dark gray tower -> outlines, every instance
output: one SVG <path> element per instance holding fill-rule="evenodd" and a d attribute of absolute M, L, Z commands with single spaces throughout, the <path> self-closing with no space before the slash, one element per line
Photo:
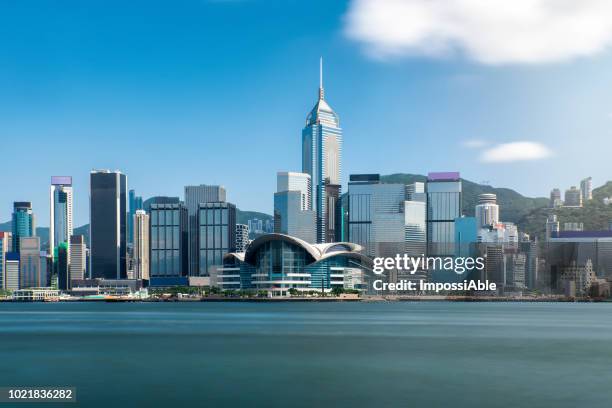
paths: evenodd
<path fill-rule="evenodd" d="M 90 172 L 90 246 L 91 278 L 110 279 L 127 279 L 127 248 L 126 244 L 127 232 L 127 176 L 118 171 L 98 170 Z"/>

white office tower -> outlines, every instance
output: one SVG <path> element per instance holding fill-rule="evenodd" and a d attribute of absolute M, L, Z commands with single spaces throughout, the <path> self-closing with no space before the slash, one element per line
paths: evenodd
<path fill-rule="evenodd" d="M 50 190 L 50 218 L 49 241 L 49 253 L 53 256 L 55 248 L 62 243 L 68 244 L 73 232 L 73 199 L 72 176 L 52 176 Z"/>
<path fill-rule="evenodd" d="M 582 202 L 584 203 L 587 201 L 592 200 L 593 196 L 592 195 L 592 177 L 588 177 L 584 179 L 583 179 L 580 184 L 580 190 L 582 198 Z"/>
<path fill-rule="evenodd" d="M 133 258 L 133 278 L 148 280 L 150 275 L 149 250 L 150 241 L 149 236 L 149 215 L 143 210 L 136 210 L 133 220 Z"/>
<path fill-rule="evenodd" d="M 301 210 L 312 210 L 311 191 L 311 179 L 310 175 L 306 173 L 290 172 L 277 172 L 277 192 L 292 191 L 298 191 L 300 194 Z"/>
<path fill-rule="evenodd" d="M 483 228 L 489 226 L 494 226 L 499 223 L 499 207 L 496 201 L 496 194 L 485 193 L 479 195 L 479 202 L 475 208 L 475 216 L 477 224 L 477 228 Z"/>
<path fill-rule="evenodd" d="M 339 189 L 341 178 L 342 129 L 340 127 L 339 117 L 325 100 L 322 75 L 322 61 L 321 59 L 320 74 L 320 84 L 317 102 L 306 118 L 306 124 L 302 131 L 302 172 L 310 175 L 312 183 L 311 190 L 311 208 L 316 211 L 316 224 L 317 228 L 316 235 L 317 242 L 326 242 L 328 235 L 328 229 L 332 229 L 333 212 L 328 210 L 328 194 L 334 194 L 335 189 L 329 186 L 335 186 Z"/>
<path fill-rule="evenodd" d="M 274 195 L 274 232 L 281 233 L 295 237 L 309 243 L 317 243 L 317 232 L 316 213 L 312 209 L 312 204 L 310 198 L 310 175 L 304 173 L 284 172 L 279 172 L 277 175 L 277 191 Z"/>
<path fill-rule="evenodd" d="M 245 252 L 247 247 L 249 243 L 249 226 L 245 224 L 236 224 L 236 252 Z"/>
<path fill-rule="evenodd" d="M 87 258 L 85 238 L 83 235 L 72 235 L 70 238 L 69 263 L 69 272 L 70 280 L 80 280 L 85 279 L 87 264 Z"/>
<path fill-rule="evenodd" d="M 406 185 L 406 200 L 411 201 L 420 201 L 425 203 L 427 199 L 425 189 L 425 183 L 421 182 L 417 182 Z"/>
<path fill-rule="evenodd" d="M 421 256 L 425 254 L 426 250 L 426 203 L 423 201 L 404 201 L 405 230 L 406 253 L 412 256 Z"/>

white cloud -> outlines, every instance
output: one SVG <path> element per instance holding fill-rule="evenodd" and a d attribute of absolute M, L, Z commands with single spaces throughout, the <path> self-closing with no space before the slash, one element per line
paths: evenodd
<path fill-rule="evenodd" d="M 352 0 L 345 21 L 345 32 L 347 36 L 364 44 L 368 53 L 374 57 L 383 58 L 416 54 L 432 56 L 443 56 L 457 51 L 478 62 L 486 64 L 530 64 L 560 61 L 596 54 L 612 44 L 612 1 L 607 0 L 380 0 Z"/>
<path fill-rule="evenodd" d="M 552 151 L 547 147 L 541 143 L 526 141 L 518 141 L 520 142 L 515 142 L 500 144 L 485 150 L 481 153 L 480 160 L 484 162 L 492 163 L 521 161 L 542 159 L 552 156 Z"/>

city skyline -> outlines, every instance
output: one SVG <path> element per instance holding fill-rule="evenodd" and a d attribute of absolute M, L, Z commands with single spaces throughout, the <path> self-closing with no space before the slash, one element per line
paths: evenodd
<path fill-rule="evenodd" d="M 603 47 L 576 60 L 574 56 L 543 61 L 489 63 L 460 53 L 433 58 L 422 53 L 394 58 L 374 58 L 364 51 L 364 36 L 348 35 L 359 2 L 321 3 L 321 20 L 313 31 L 299 7 L 288 9 L 273 1 L 189 3 L 169 11 L 161 6 L 126 6 L 124 20 L 100 10 L 42 8 L 47 14 L 32 13 L 28 5 L 14 5 L 6 14 L 5 29 L 13 35 L 0 69 L 2 140 L 5 151 L 18 151 L 24 143 L 33 148 L 27 157 L 38 165 L 30 166 L 17 155 L 5 155 L 6 168 L 21 169 L 14 176 L 0 180 L 3 193 L 0 203 L 0 222 L 9 221 L 13 201 L 31 201 L 40 226 L 48 226 L 48 180 L 53 174 L 73 175 L 75 227 L 88 223 L 88 178 L 91 168 L 119 169 L 128 176 L 128 187 L 144 197 L 159 195 L 180 196 L 185 185 L 218 184 L 227 187 L 229 200 L 242 209 L 272 213 L 276 171 L 287 169 L 299 170 L 300 132 L 306 114 L 316 100 L 319 55 L 325 58 L 326 93 L 341 117 L 344 134 L 342 184 L 345 188 L 349 174 L 373 172 L 387 174 L 399 172 L 424 174 L 437 170 L 459 170 L 466 179 L 511 188 L 527 196 L 546 197 L 553 187 L 564 189 L 591 175 L 594 187 L 607 182 L 605 148 L 593 150 L 592 145 L 607 146 L 612 99 L 605 85 L 612 82 L 612 55 Z M 553 155 L 544 159 L 504 162 L 504 143 L 537 143 L 531 158 Z M 56 31 L 44 46 L 25 32 L 32 23 Z M 281 38 L 260 25 L 274 22 L 287 32 Z M 231 33 L 222 28 L 230 18 L 240 23 Z M 380 148 L 371 149 L 371 138 L 385 142 Z M 117 27 L 108 42 L 106 25 Z M 489 149 L 490 159 L 482 161 L 482 151 Z M 254 27 L 253 13 L 264 18 Z M 265 112 L 274 112 L 274 126 L 268 126 L 271 116 Z M 529 150 L 534 144 L 521 144 L 517 147 Z M 144 12 L 142 21 L 131 20 Z M 226 166 L 229 159 L 240 166 Z M 215 45 L 223 35 L 223 47 Z"/>

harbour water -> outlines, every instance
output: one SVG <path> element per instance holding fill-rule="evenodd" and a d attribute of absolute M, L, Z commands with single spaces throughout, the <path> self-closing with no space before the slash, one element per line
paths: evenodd
<path fill-rule="evenodd" d="M 612 405 L 612 304 L 566 303 L 473 303 L 442 302 L 329 303 L 6 303 L 0 304 L 0 386 L 76 386 L 78 402 L 69 406 L 100 407 L 273 406 L 388 407 L 600 407 Z M 37 404 L 48 407 L 60 404 Z"/>

